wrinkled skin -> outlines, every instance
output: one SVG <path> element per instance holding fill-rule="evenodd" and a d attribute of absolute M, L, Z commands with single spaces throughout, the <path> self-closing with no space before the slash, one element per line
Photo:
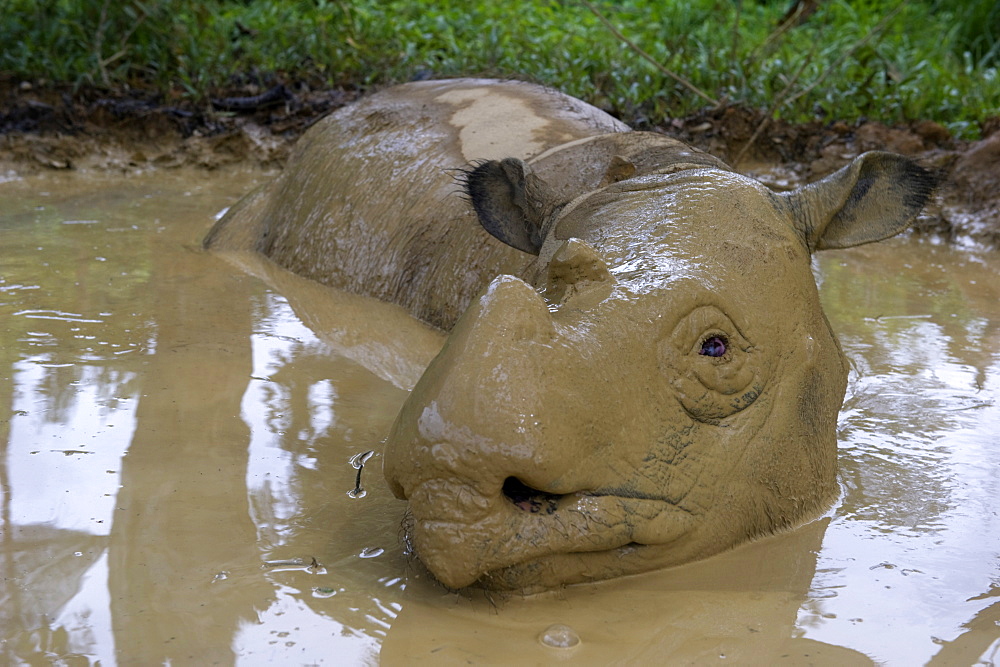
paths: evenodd
<path fill-rule="evenodd" d="M 444 347 L 414 387 L 387 440 L 383 471 L 394 494 L 410 502 L 408 535 L 415 552 L 441 582 L 454 589 L 474 584 L 531 590 L 690 562 L 814 518 L 828 508 L 836 493 L 836 418 L 846 387 L 847 365 L 819 303 L 810 263 L 812 251 L 880 241 L 905 229 L 929 197 L 934 179 L 928 172 L 899 156 L 871 152 L 820 183 L 779 196 L 706 154 L 659 135 L 627 131 L 612 119 L 570 98 L 526 84 L 461 80 L 410 84 L 383 92 L 330 117 L 303 138 L 298 154 L 278 180 L 236 206 L 205 239 L 208 247 L 253 249 L 303 276 L 400 304 L 425 321 L 451 331 Z M 454 168 L 464 168 L 468 202 L 454 195 Z"/>

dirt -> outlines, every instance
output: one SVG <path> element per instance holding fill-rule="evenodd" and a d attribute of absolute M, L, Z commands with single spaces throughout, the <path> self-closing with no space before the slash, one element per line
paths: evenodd
<path fill-rule="evenodd" d="M 315 87 L 306 82 L 265 87 L 247 84 L 197 103 L 181 95 L 163 95 L 140 90 L 109 91 L 40 85 L 0 76 L 0 178 L 48 170 L 135 170 L 194 166 L 212 170 L 241 163 L 277 168 L 284 164 L 292 144 L 319 118 L 361 96 L 359 89 Z M 717 155 L 779 190 L 792 188 L 831 173 L 865 150 L 888 150 L 911 156 L 943 175 L 937 198 L 916 223 L 915 232 L 957 243 L 1000 249 L 1000 116 L 983 123 L 980 141 L 957 141 L 944 126 L 928 120 L 893 126 L 872 122 L 762 123 L 766 112 L 730 106 L 653 124 L 642 116 L 621 119 L 638 128 L 663 132 Z"/>

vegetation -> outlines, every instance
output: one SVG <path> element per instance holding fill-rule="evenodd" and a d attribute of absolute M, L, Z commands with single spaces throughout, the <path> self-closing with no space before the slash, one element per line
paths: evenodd
<path fill-rule="evenodd" d="M 0 70 L 20 79 L 116 89 L 150 89 L 199 101 L 220 89 L 246 83 L 307 82 L 313 85 L 372 85 L 428 76 L 485 75 L 525 78 L 547 83 L 633 120 L 686 115 L 717 100 L 762 108 L 788 120 L 869 118 L 891 122 L 925 118 L 943 123 L 960 136 L 975 137 L 982 119 L 1000 113 L 1000 3 L 988 0 L 593 0 L 509 0 L 502 2 L 459 0 L 0 0 Z M 789 5 L 817 11 L 782 23 Z"/>

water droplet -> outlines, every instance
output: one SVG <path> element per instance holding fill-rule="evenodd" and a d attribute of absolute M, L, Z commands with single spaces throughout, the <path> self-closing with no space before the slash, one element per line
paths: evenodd
<path fill-rule="evenodd" d="M 361 552 L 358 557 L 365 558 L 373 558 L 378 556 L 384 553 L 384 549 L 377 547 L 365 547 Z"/>
<path fill-rule="evenodd" d="M 222 571 L 218 573 L 213 577 L 213 582 L 223 581 L 229 578 L 229 571 Z"/>
<path fill-rule="evenodd" d="M 553 624 L 543 631 L 539 636 L 539 640 L 543 645 L 555 648 L 572 648 L 578 645 L 581 640 L 577 633 L 570 627 L 562 624 Z"/>
<path fill-rule="evenodd" d="M 322 587 L 314 587 L 312 590 L 313 597 L 318 598 L 328 598 L 332 597 L 336 595 L 338 591 L 334 588 Z"/>

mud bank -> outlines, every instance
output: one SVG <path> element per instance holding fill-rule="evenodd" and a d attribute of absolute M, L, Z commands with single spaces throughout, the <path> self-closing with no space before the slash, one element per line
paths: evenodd
<path fill-rule="evenodd" d="M 0 80 L 0 177 L 20 176 L 47 170 L 131 171 L 152 168 L 168 169 L 191 166 L 214 170 L 237 164 L 276 168 L 282 167 L 292 144 L 320 117 L 360 97 L 358 90 L 316 88 L 304 83 L 263 87 L 248 86 L 223 92 L 200 104 L 139 91 L 70 90 L 39 86 L 6 78 Z M 867 150 L 888 150 L 912 156 L 941 171 L 944 178 L 935 202 L 918 221 L 916 232 L 960 244 L 1000 248 L 1000 117 L 993 118 L 981 128 L 982 140 L 970 142 L 955 140 L 943 126 L 928 120 L 890 127 L 879 123 L 816 122 L 796 125 L 778 121 L 762 124 L 766 112 L 724 106 L 689 117 L 653 124 L 640 113 L 623 120 L 637 128 L 665 132 L 733 163 L 777 189 L 786 189 L 823 177 Z"/>

